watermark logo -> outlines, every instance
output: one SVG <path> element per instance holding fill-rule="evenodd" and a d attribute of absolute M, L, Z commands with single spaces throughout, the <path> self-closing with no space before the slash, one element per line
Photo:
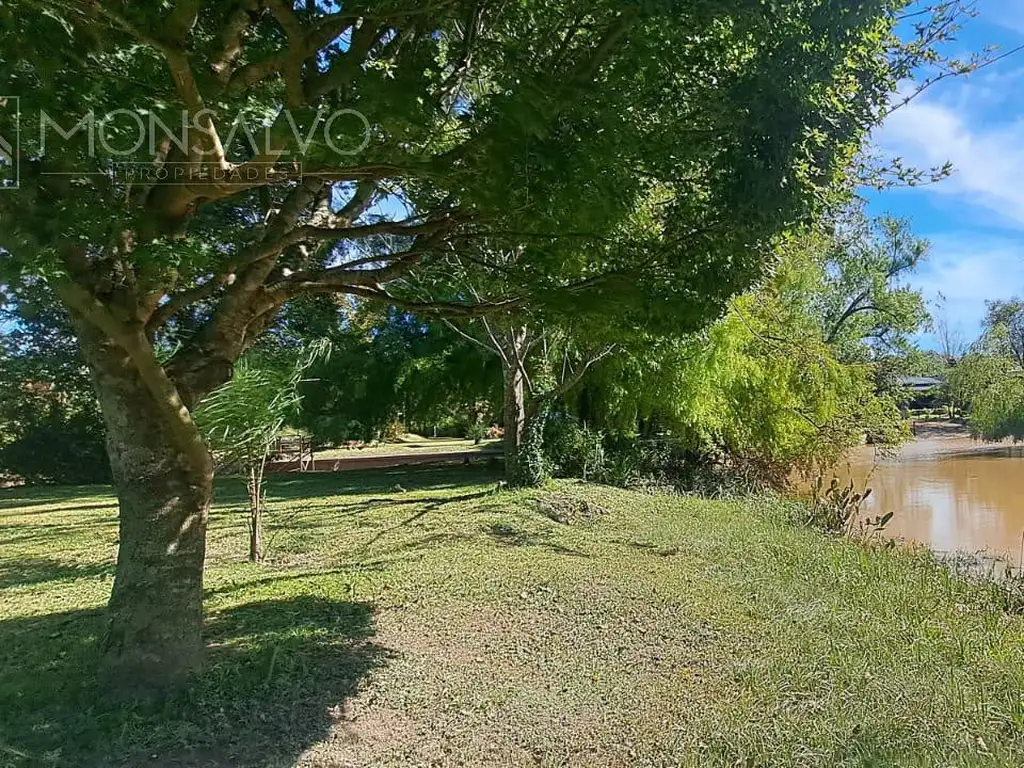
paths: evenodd
<path fill-rule="evenodd" d="M 106 176 L 127 183 L 193 184 L 198 182 L 254 184 L 276 178 L 301 179 L 304 162 L 311 156 L 318 163 L 345 163 L 369 146 L 372 134 L 371 124 L 361 112 L 351 109 L 304 111 L 296 114 L 284 109 L 273 121 L 255 120 L 242 114 L 220 121 L 212 110 L 156 114 L 155 110 L 118 108 L 105 114 L 51 115 L 42 110 L 22 118 L 18 97 L 0 97 L 0 189 L 18 188 L 20 180 L 19 162 L 23 149 L 29 158 L 41 160 L 39 174 L 77 177 Z M 59 156 L 55 163 L 45 162 L 51 154 Z M 23 131 L 27 147 L 20 146 Z"/>
<path fill-rule="evenodd" d="M 9 189 L 17 189 L 20 185 L 20 103 L 18 97 L 0 96 L 0 190 Z"/>

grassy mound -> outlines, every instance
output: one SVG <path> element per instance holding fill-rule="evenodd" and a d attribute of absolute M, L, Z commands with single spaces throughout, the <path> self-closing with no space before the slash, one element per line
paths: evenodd
<path fill-rule="evenodd" d="M 192 688 L 158 704 L 125 706 L 109 702 L 90 675 L 97 657 L 116 546 L 114 501 L 95 489 L 6 490 L 0 497 L 0 765 L 327 766 L 503 766 L 1024 765 L 1024 619 L 1003 615 L 986 590 L 953 579 L 924 554 L 874 550 L 793 527 L 770 504 L 712 502 L 563 484 L 555 494 L 495 492 L 496 478 L 472 467 L 275 478 L 269 492 L 269 563 L 246 565 L 242 487 L 223 485 L 211 525 L 208 571 L 208 666 Z"/>

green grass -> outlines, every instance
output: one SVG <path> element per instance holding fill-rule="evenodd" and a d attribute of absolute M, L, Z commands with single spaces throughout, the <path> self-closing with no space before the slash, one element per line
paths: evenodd
<path fill-rule="evenodd" d="M 471 439 L 455 438 L 432 438 L 413 435 L 406 435 L 395 442 L 377 443 L 356 448 L 347 448 L 341 447 L 317 451 L 315 455 L 316 460 L 325 459 L 356 458 L 370 455 L 393 456 L 415 455 L 428 453 L 461 452 L 473 453 L 500 449 L 502 445 L 501 440 L 485 439 L 478 443 Z"/>
<path fill-rule="evenodd" d="M 486 468 L 400 470 L 274 479 L 270 489 L 269 563 L 246 565 L 242 487 L 226 483 L 220 490 L 211 528 L 208 570 L 208 665 L 193 687 L 160 704 L 117 705 L 92 680 L 117 541 L 113 502 L 98 489 L 8 490 L 0 495 L 0 765 L 323 766 L 873 766 L 1022 765 L 1024 756 L 1024 621 L 1001 613 L 991 591 L 950 578 L 927 554 L 868 548 L 792 526 L 767 502 L 712 502 L 565 484 L 557 491 L 601 506 L 607 513 L 565 526 L 542 514 L 533 494 L 498 493 Z"/>

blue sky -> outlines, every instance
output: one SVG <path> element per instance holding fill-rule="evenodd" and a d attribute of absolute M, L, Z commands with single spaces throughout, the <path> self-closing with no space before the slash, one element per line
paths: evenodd
<path fill-rule="evenodd" d="M 898 156 L 916 167 L 930 167 L 953 162 L 953 176 L 939 183 L 917 188 L 888 190 L 871 197 L 871 211 L 909 217 L 916 233 L 932 241 L 931 257 L 911 281 L 932 301 L 941 293 L 946 297 L 947 314 L 971 341 L 978 335 L 987 300 L 1024 294 L 1024 50 L 970 76 L 942 81 L 893 114 L 873 137 L 876 147 L 886 154 Z M 988 44 L 995 44 L 1004 52 L 1024 43 L 1024 0 L 979 0 L 979 16 L 967 23 L 951 53 L 978 51 Z M 926 333 L 921 340 L 925 346 L 934 347 L 934 339 Z"/>

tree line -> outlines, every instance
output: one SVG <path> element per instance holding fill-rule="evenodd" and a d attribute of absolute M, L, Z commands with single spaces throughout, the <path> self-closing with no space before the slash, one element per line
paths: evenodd
<path fill-rule="evenodd" d="M 730 302 L 722 317 L 701 330 L 687 333 L 610 333 L 579 322 L 517 311 L 459 319 L 417 314 L 384 302 L 323 297 L 294 303 L 281 314 L 273 328 L 238 361 L 231 380 L 208 395 L 196 410 L 196 421 L 223 472 L 245 475 L 249 494 L 250 559 L 261 559 L 265 468 L 280 437 L 290 430 L 307 434 L 318 448 L 385 440 L 406 432 L 481 437 L 500 425 L 504 432 L 507 482 L 534 485 L 555 474 L 628 486 L 647 482 L 715 492 L 728 483 L 748 489 L 784 486 L 800 475 L 828 468 L 867 436 L 875 444 L 894 446 L 908 436 L 896 374 L 915 371 L 919 355 L 911 338 L 929 322 L 923 298 L 905 280 L 927 254 L 927 244 L 912 234 L 906 221 L 868 218 L 858 205 L 848 205 L 831 217 L 779 241 L 773 272 Z M 78 350 L 44 333 L 49 327 L 31 319 L 32 306 L 23 302 L 11 313 L 21 353 L 10 347 L 0 360 L 11 372 L 0 402 L 8 404 L 6 421 L 12 434 L 0 453 L 0 467 L 30 480 L 107 481 L 101 417 Z M 37 450 L 60 432 L 64 453 Z M 51 371 L 77 371 L 77 378 L 58 380 Z M 32 402 L 48 404 L 44 414 Z M 47 322 L 61 318 L 55 308 Z"/>
<path fill-rule="evenodd" d="M 973 340 L 967 338 L 961 327 L 949 318 L 944 298 L 940 297 L 935 308 L 932 328 L 938 343 L 938 351 L 921 354 L 914 362 L 914 371 L 927 375 L 940 377 L 945 383 L 936 393 L 938 400 L 948 411 L 949 416 L 965 421 L 974 437 L 987 440 L 1024 439 L 1024 300 L 1018 297 L 986 301 L 986 311 L 980 334 Z"/>

